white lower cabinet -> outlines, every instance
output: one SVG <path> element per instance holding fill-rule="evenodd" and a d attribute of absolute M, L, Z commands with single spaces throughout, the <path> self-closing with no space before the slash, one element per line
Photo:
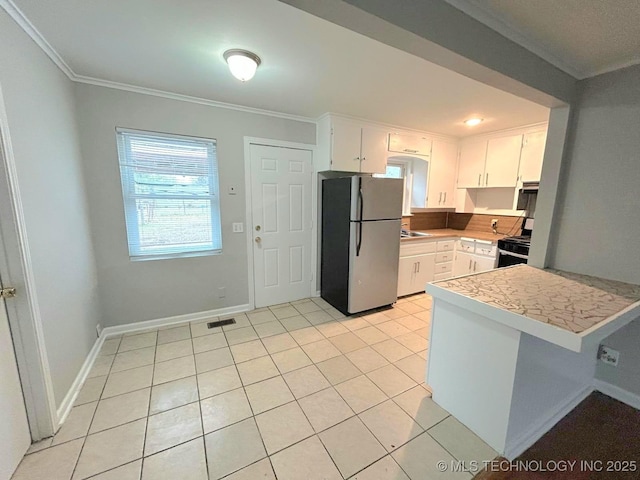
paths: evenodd
<path fill-rule="evenodd" d="M 479 255 L 461 251 L 456 251 L 453 267 L 453 275 L 457 277 L 458 276 L 482 272 L 494 269 L 496 265 L 496 256 L 491 256 Z"/>
<path fill-rule="evenodd" d="M 474 255 L 466 252 L 459 251 L 455 253 L 455 258 L 453 268 L 453 273 L 455 277 L 468 274 L 473 273 L 472 266 L 473 268 L 473 259 Z"/>
<path fill-rule="evenodd" d="M 433 281 L 435 273 L 435 254 L 429 254 L 419 255 L 404 257 L 400 257 L 399 269 L 398 296 L 402 296 L 425 291 L 426 284 Z"/>

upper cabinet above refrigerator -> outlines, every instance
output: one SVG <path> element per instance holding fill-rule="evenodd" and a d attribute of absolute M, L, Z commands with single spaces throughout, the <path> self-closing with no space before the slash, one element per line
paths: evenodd
<path fill-rule="evenodd" d="M 326 115 L 318 121 L 318 153 L 320 165 L 319 170 L 324 171 L 328 170 L 357 173 L 385 173 L 387 161 L 387 151 L 388 131 L 381 127 L 331 115 Z"/>

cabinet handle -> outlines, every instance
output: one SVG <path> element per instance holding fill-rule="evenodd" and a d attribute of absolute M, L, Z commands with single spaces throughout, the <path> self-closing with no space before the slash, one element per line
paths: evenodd
<path fill-rule="evenodd" d="M 477 263 L 476 261 L 472 262 L 474 263 L 474 272 L 476 271 L 477 267 Z"/>
<path fill-rule="evenodd" d="M 417 153 L 418 151 L 419 150 L 406 149 L 402 150 L 405 152 L 412 153 Z"/>
<path fill-rule="evenodd" d="M 472 259 L 470 259 L 469 271 L 471 271 L 472 263 Z"/>
<path fill-rule="evenodd" d="M 447 192 L 444 192 L 444 196 L 443 203 L 445 203 L 446 205 Z"/>
<path fill-rule="evenodd" d="M 413 273 L 417 273 L 417 262 L 415 262 L 414 265 L 414 269 Z"/>
<path fill-rule="evenodd" d="M 486 186 L 488 186 L 488 183 L 489 173 L 486 173 L 485 187 Z"/>
<path fill-rule="evenodd" d="M 440 192 L 439 199 L 439 204 L 441 204 L 442 200 L 442 192 Z"/>
<path fill-rule="evenodd" d="M 478 185 L 479 187 L 481 183 L 481 174 L 479 174 Z"/>
<path fill-rule="evenodd" d="M 356 157 L 352 160 L 356 161 L 360 161 L 360 157 Z"/>
<path fill-rule="evenodd" d="M 419 274 L 420 270 L 420 262 L 417 262 L 417 271 Z"/>
<path fill-rule="evenodd" d="M 366 161 L 366 157 L 363 156 L 362 159 L 362 161 Z"/>

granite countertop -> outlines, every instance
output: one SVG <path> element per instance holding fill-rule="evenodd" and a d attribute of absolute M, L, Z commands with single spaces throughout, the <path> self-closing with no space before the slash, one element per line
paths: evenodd
<path fill-rule="evenodd" d="M 460 238 L 464 237 L 487 241 L 491 241 L 493 243 L 497 243 L 497 241 L 508 236 L 503 234 L 494 234 L 490 232 L 467 230 L 445 229 L 419 230 L 411 230 L 417 232 L 430 234 L 430 237 L 410 237 L 401 239 L 402 242 L 408 242 L 420 240 L 425 240 L 431 238 L 454 237 Z"/>
<path fill-rule="evenodd" d="M 525 265 L 519 265 L 509 268 L 502 268 L 483 273 L 435 282 L 436 286 L 513 313 L 551 325 L 575 334 L 579 334 L 617 315 L 640 301 L 640 286 L 583 275 L 548 269 L 543 270 Z"/>

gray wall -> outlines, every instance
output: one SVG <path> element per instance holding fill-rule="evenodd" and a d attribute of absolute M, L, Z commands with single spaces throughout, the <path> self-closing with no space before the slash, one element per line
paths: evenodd
<path fill-rule="evenodd" d="M 88 220 L 85 191 L 83 184 L 80 151 L 76 127 L 73 85 L 67 78 L 11 19 L 4 10 L 0 9 L 0 81 L 3 91 L 24 211 L 27 238 L 29 245 L 38 299 L 56 403 L 59 406 L 80 369 L 96 338 L 95 326 L 99 320 L 95 269 Z"/>
<path fill-rule="evenodd" d="M 94 86 L 77 84 L 76 94 L 83 155 L 100 290 L 101 308 L 105 326 L 110 326 L 208 310 L 249 303 L 245 234 L 232 233 L 232 222 L 245 222 L 244 136 L 250 136 L 315 144 L 315 124 L 271 117 Z M 133 262 L 129 259 L 115 135 L 115 127 L 119 127 L 204 137 L 217 139 L 221 198 L 221 216 L 223 235 L 223 251 L 221 255 Z M 218 299 L 218 287 L 226 287 L 226 298 Z M 226 193 L 230 185 L 237 186 L 237 194 L 232 196 Z"/>
<path fill-rule="evenodd" d="M 579 82 L 579 98 L 575 107 L 557 210 L 555 235 L 553 241 L 551 265 L 559 269 L 633 283 L 640 284 L 640 254 L 637 249 L 640 236 L 640 66 L 635 66 Z M 598 378 L 640 395 L 640 319 L 603 341 L 621 352 L 618 368 L 599 363 L 597 373 Z"/>

